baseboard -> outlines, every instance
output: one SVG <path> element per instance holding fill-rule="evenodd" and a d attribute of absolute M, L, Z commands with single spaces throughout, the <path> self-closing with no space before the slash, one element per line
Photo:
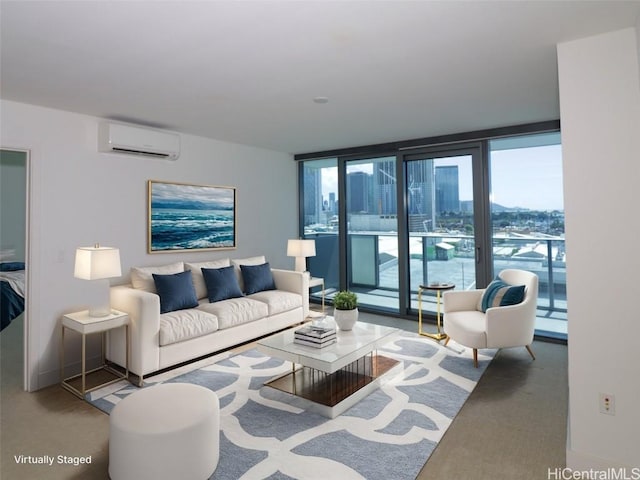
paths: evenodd
<path fill-rule="evenodd" d="M 614 470 L 626 470 L 627 476 L 608 476 L 605 478 L 640 478 L 640 466 L 636 466 L 624 465 L 614 460 L 599 457 L 573 450 L 571 443 L 571 435 L 570 408 L 568 412 L 567 425 L 566 458 L 566 467 L 571 470 L 583 472 L 586 471 L 596 471 L 600 472 Z M 597 477 L 591 476 L 592 477 L 584 476 L 581 478 L 602 478 L 599 476 Z"/>
<path fill-rule="evenodd" d="M 37 376 L 37 388 L 33 390 L 33 391 L 42 389 L 61 382 L 61 376 L 60 367 L 46 372 L 40 372 Z M 81 372 L 81 359 L 70 363 L 66 363 L 65 368 L 65 373 L 66 377 L 72 376 Z M 101 359 L 100 355 L 86 357 L 86 370 L 88 371 L 101 365 Z"/>
<path fill-rule="evenodd" d="M 57 384 L 61 383 L 60 373 L 60 369 L 55 369 L 47 372 L 39 373 L 37 377 L 37 388 L 32 391 L 40 390 L 47 387 Z"/>
<path fill-rule="evenodd" d="M 640 467 L 636 466 L 625 465 L 614 460 L 598 457 L 581 452 L 578 452 L 567 448 L 566 455 L 566 467 L 574 471 L 586 471 L 601 472 L 613 470 L 626 470 L 628 476 L 616 477 L 606 477 L 609 478 L 640 478 Z M 592 478 L 602 478 L 600 476 Z M 583 477 L 587 479 L 592 477 Z"/>

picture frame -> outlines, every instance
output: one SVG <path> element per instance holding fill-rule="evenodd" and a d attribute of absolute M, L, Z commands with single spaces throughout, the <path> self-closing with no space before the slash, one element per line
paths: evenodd
<path fill-rule="evenodd" d="M 168 253 L 186 251 L 236 249 L 236 191 L 235 187 L 203 185 L 148 180 L 148 253 Z"/>

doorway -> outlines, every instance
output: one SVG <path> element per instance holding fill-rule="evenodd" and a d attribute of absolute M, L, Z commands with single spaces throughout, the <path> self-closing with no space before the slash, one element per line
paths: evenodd
<path fill-rule="evenodd" d="M 28 352 L 29 324 L 28 320 L 29 286 L 29 240 L 29 187 L 29 150 L 2 148 L 0 152 L 0 261 L 8 265 L 25 263 L 24 296 L 24 312 L 12 320 L 2 333 L 3 378 L 15 384 L 22 383 L 24 390 L 30 391 L 32 386 L 28 374 Z"/>
<path fill-rule="evenodd" d="M 406 226 L 408 234 L 408 271 L 411 296 L 411 309 L 417 312 L 418 304 L 417 294 L 420 286 L 435 284 L 454 284 L 456 289 L 463 290 L 472 289 L 484 282 L 489 270 L 486 260 L 487 233 L 483 222 L 478 221 L 486 207 L 482 200 L 484 196 L 482 189 L 485 177 L 480 145 L 475 144 L 462 148 L 439 148 L 407 153 L 403 157 L 404 173 L 406 180 L 405 194 L 407 199 L 406 216 Z M 437 308 L 435 291 L 424 291 L 422 310 L 434 314 Z"/>

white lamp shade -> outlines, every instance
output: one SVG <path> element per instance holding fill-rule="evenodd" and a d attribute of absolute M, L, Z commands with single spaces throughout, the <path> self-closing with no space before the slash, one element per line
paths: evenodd
<path fill-rule="evenodd" d="M 316 255 L 315 244 L 315 240 L 289 239 L 287 247 L 287 256 L 294 257 L 311 257 Z"/>
<path fill-rule="evenodd" d="M 76 252 L 74 277 L 87 280 L 103 279 L 121 276 L 121 269 L 119 249 L 110 247 L 105 247 L 96 246 L 92 247 L 79 247 Z"/>

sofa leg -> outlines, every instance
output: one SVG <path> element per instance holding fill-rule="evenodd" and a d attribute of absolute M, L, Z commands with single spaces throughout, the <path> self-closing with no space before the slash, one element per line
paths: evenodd
<path fill-rule="evenodd" d="M 527 350 L 531 356 L 534 361 L 536 358 L 530 346 L 531 345 L 526 345 L 526 348 Z"/>
<path fill-rule="evenodd" d="M 444 343 L 444 346 L 447 346 L 448 342 L 450 341 L 450 337 L 447 336 L 447 337 Z"/>
<path fill-rule="evenodd" d="M 474 367 L 477 368 L 478 368 L 478 356 L 477 358 L 478 352 L 476 348 L 474 348 L 473 351 L 473 355 Z"/>

